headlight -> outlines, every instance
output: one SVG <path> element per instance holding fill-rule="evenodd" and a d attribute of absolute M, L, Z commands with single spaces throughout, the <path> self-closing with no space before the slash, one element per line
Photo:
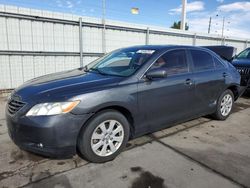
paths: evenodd
<path fill-rule="evenodd" d="M 38 104 L 34 106 L 30 109 L 26 115 L 27 116 L 34 116 L 49 115 L 53 115 L 67 113 L 74 109 L 79 103 L 81 101 L 74 101 L 70 102 L 62 102 L 48 103 L 44 103 Z"/>

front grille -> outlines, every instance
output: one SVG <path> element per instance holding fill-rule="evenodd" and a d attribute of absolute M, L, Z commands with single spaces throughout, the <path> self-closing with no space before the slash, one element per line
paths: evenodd
<path fill-rule="evenodd" d="M 25 104 L 24 102 L 17 100 L 11 98 L 8 103 L 8 112 L 13 115 L 14 114 L 20 110 Z"/>
<path fill-rule="evenodd" d="M 238 72 L 242 75 L 250 75 L 250 68 L 241 67 L 237 67 Z"/>

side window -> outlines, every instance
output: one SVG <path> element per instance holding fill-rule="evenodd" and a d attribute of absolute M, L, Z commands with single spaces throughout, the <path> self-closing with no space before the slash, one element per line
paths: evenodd
<path fill-rule="evenodd" d="M 160 68 L 166 68 L 166 69 L 168 76 L 170 75 L 174 75 L 182 73 L 185 73 L 189 71 L 187 62 L 185 50 L 175 50 L 167 52 L 163 55 L 155 62 L 151 68 L 151 69 Z"/>
<path fill-rule="evenodd" d="M 217 69 L 224 68 L 225 68 L 225 67 L 222 62 L 220 62 L 217 58 L 213 57 L 214 61 L 214 64 Z"/>
<path fill-rule="evenodd" d="M 214 61 L 212 56 L 208 53 L 204 51 L 198 50 L 190 50 L 193 61 L 194 66 L 194 70 L 196 71 L 209 70 L 214 69 Z"/>

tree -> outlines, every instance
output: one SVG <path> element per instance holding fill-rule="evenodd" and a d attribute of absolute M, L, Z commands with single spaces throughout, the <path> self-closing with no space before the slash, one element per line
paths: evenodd
<path fill-rule="evenodd" d="M 176 29 L 180 29 L 181 25 L 181 21 L 177 21 L 179 22 L 174 22 L 172 26 L 170 28 Z M 189 27 L 186 22 L 185 26 L 185 30 L 188 30 L 189 28 Z"/>

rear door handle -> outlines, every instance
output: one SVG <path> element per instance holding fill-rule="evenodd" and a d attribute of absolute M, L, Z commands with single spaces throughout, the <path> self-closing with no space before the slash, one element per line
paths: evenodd
<path fill-rule="evenodd" d="M 191 79 L 186 79 L 185 84 L 188 85 L 192 85 L 193 83 Z"/>

